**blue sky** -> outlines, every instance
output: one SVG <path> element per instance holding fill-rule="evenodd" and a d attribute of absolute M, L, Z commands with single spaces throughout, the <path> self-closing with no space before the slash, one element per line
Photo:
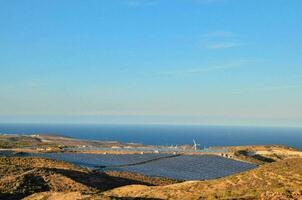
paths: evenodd
<path fill-rule="evenodd" d="M 0 122 L 36 122 L 137 123 L 207 124 L 228 125 L 295 126 L 302 126 L 302 11 L 302 0 L 172 0 L 44 0 L 19 1 L 15 0 L 0 0 Z"/>

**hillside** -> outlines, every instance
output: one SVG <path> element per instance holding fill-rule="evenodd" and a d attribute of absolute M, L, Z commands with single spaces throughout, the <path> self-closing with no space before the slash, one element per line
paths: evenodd
<path fill-rule="evenodd" d="M 106 192 L 107 195 L 117 196 L 138 197 L 150 198 L 167 199 L 239 199 L 302 199 L 302 158 L 293 158 L 269 164 L 266 164 L 256 169 L 239 174 L 230 176 L 224 178 L 208 181 L 199 181 L 187 182 L 160 187 L 134 186 L 127 186 L 119 188 Z"/>
<path fill-rule="evenodd" d="M 181 183 L 171 184 L 173 181 L 151 178 L 135 175 L 130 175 L 110 173 L 103 173 L 92 171 L 78 167 L 68 163 L 39 158 L 0 158 L 0 199 L 20 199 L 26 197 L 27 200 L 64 199 L 171 199 L 272 199 L 302 199 L 302 158 L 293 158 L 263 165 L 253 170 L 219 179 L 206 181 L 189 181 Z"/>
<path fill-rule="evenodd" d="M 149 178 L 144 176 L 122 172 L 110 172 L 104 173 L 81 168 L 68 163 L 48 159 L 38 158 L 0 157 L 0 199 L 20 199 L 25 197 L 34 193 L 49 191 L 54 192 L 76 192 L 84 194 L 93 194 L 112 189 L 117 187 L 134 184 L 153 185 L 164 185 L 173 183 L 175 181 L 158 178 Z"/>

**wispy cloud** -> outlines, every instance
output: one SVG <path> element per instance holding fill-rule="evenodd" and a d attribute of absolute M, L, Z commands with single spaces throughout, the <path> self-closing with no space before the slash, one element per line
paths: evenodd
<path fill-rule="evenodd" d="M 213 3 L 224 2 L 228 0 L 194 0 L 194 2 L 202 4 L 209 4 Z"/>
<path fill-rule="evenodd" d="M 228 63 L 206 67 L 195 68 L 180 70 L 167 71 L 159 73 L 161 75 L 184 75 L 195 74 L 199 74 L 213 71 L 226 70 L 241 67 L 245 65 L 243 64 L 247 64 L 251 62 L 250 60 L 240 60 L 236 61 Z"/>
<path fill-rule="evenodd" d="M 24 85 L 30 88 L 40 88 L 44 85 L 42 81 L 40 80 L 31 80 L 27 82 L 24 84 Z"/>
<path fill-rule="evenodd" d="M 203 47 L 210 49 L 224 49 L 238 47 L 243 45 L 244 43 L 241 42 L 238 35 L 230 31 L 216 31 L 207 33 L 201 35 L 201 43 Z"/>
<path fill-rule="evenodd" d="M 127 5 L 133 7 L 139 7 L 150 6 L 157 5 L 159 2 L 159 0 L 124 0 Z M 228 1 L 226 0 L 193 0 L 193 2 L 200 4 L 210 4 L 215 3 Z"/>
<path fill-rule="evenodd" d="M 206 48 L 211 49 L 222 49 L 231 48 L 235 47 L 242 46 L 242 43 L 234 42 L 222 42 L 220 43 L 214 43 L 206 45 Z"/>
<path fill-rule="evenodd" d="M 159 3 L 158 2 L 157 0 L 126 0 L 125 2 L 128 6 L 133 7 L 142 7 L 149 6 L 153 6 Z"/>
<path fill-rule="evenodd" d="M 238 36 L 234 33 L 230 31 L 213 31 L 215 32 L 211 32 L 203 34 L 201 37 L 204 38 L 221 37 L 234 37 Z"/>
<path fill-rule="evenodd" d="M 241 89 L 236 89 L 232 92 L 235 94 L 249 93 L 262 92 L 266 93 L 267 92 L 278 92 L 283 90 L 298 89 L 302 89 L 302 84 L 285 84 L 281 85 L 268 85 L 252 87 Z"/>
<path fill-rule="evenodd" d="M 266 86 L 257 88 L 253 88 L 252 90 L 263 91 L 269 91 L 282 90 L 293 89 L 298 88 L 302 88 L 302 85 L 300 84 L 292 84 L 290 85 L 284 85 L 270 86 Z"/>

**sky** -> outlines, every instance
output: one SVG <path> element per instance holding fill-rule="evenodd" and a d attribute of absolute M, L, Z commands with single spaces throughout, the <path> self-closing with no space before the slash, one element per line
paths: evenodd
<path fill-rule="evenodd" d="M 129 123 L 229 125 L 278 126 L 302 126 L 302 0 L 123 0 L 30 0 L 26 1 L 10 0 L 0 0 L 0 123 L 12 122 L 61 123 Z"/>

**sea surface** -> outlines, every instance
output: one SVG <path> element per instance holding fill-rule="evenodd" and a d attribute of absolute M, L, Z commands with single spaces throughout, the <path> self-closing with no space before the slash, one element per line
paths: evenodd
<path fill-rule="evenodd" d="M 285 145 L 302 149 L 302 128 L 281 128 L 259 127 L 243 127 L 221 126 L 197 126 L 163 125 L 110 125 L 80 124 L 0 124 L 0 133 L 29 134 L 54 134 L 68 136 L 73 138 L 99 140 L 140 143 L 148 145 L 171 145 L 192 144 L 193 138 L 199 143 L 201 148 L 205 147 L 216 146 L 245 145 L 265 145 L 274 144 Z"/>

